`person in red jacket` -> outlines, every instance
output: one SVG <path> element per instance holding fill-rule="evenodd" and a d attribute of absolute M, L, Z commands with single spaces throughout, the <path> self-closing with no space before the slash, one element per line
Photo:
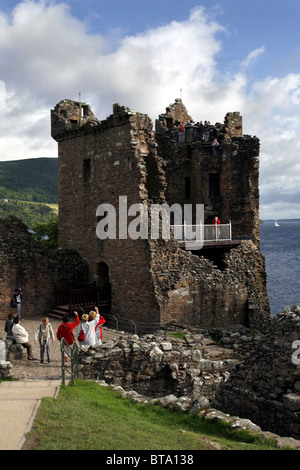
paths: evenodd
<path fill-rule="evenodd" d="M 65 350 L 70 354 L 71 354 L 71 350 L 70 346 L 72 346 L 74 339 L 73 331 L 79 323 L 80 322 L 79 317 L 77 312 L 74 312 L 75 316 L 75 321 L 71 323 L 69 323 L 70 317 L 69 319 L 69 314 L 65 314 L 63 318 L 63 322 L 59 327 L 57 331 L 57 338 L 60 342 L 61 341 L 63 337 L 64 339 Z M 65 359 L 65 366 L 68 366 L 68 357 L 66 354 Z"/>
<path fill-rule="evenodd" d="M 214 229 L 216 239 L 218 238 L 219 240 L 220 236 L 220 231 L 219 227 L 217 230 L 218 225 L 220 225 L 220 221 L 218 217 L 216 216 L 215 216 L 212 222 L 212 223 L 215 227 L 215 231 Z"/>

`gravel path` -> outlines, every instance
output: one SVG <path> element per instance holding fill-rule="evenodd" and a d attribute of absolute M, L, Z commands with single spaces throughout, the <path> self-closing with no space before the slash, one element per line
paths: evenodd
<path fill-rule="evenodd" d="M 61 377 L 61 354 L 59 341 L 55 339 L 55 343 L 51 343 L 51 361 L 49 364 L 47 361 L 42 364 L 40 362 L 40 356 L 39 345 L 36 345 L 34 341 L 34 334 L 40 323 L 40 319 L 34 320 L 27 320 L 25 319 L 21 321 L 21 325 L 25 328 L 29 335 L 29 340 L 33 347 L 33 357 L 37 359 L 36 361 L 28 361 L 25 348 L 22 360 L 11 360 L 12 366 L 13 378 L 16 380 L 60 379 Z M 114 338 L 120 335 L 114 331 L 104 327 L 102 327 L 103 337 L 103 343 Z M 55 337 L 58 328 L 61 323 L 61 320 L 49 318 L 51 324 L 54 331 Z M 0 320 L 0 338 L 5 338 L 6 334 L 4 330 L 5 324 L 5 320 Z M 74 331 L 76 336 L 78 326 Z"/>

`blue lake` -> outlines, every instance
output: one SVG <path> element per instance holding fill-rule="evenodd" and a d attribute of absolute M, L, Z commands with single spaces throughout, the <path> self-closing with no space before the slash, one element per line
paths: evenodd
<path fill-rule="evenodd" d="M 261 245 L 261 250 L 266 259 L 267 283 L 267 287 L 271 310 L 271 315 L 273 316 L 282 311 L 284 307 L 297 304 L 300 305 L 300 220 L 296 222 L 278 220 L 279 227 L 275 226 L 274 222 L 265 222 L 260 225 Z"/>

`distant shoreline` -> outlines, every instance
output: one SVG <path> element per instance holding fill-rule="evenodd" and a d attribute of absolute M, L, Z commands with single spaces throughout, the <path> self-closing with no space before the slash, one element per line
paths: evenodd
<path fill-rule="evenodd" d="M 263 223 L 275 223 L 276 220 L 279 223 L 300 223 L 300 218 L 295 218 L 297 219 L 261 219 L 260 222 Z"/>

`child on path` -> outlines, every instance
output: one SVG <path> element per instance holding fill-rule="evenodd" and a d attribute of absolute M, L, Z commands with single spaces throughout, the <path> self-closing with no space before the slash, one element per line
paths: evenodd
<path fill-rule="evenodd" d="M 40 362 L 43 363 L 44 359 L 45 349 L 47 353 L 47 359 L 48 363 L 50 363 L 51 343 L 51 339 L 53 343 L 54 341 L 54 334 L 52 326 L 50 322 L 49 323 L 49 318 L 45 317 L 37 328 L 35 332 L 35 345 L 36 343 L 37 345 L 39 340 L 40 352 Z"/>

